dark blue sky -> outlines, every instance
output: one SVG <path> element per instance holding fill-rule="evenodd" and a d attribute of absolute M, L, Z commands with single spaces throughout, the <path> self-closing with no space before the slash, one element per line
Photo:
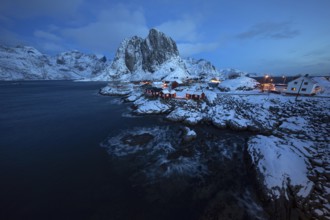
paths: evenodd
<path fill-rule="evenodd" d="M 120 42 L 125 38 L 137 35 L 142 37 L 146 36 L 150 28 L 156 28 L 173 38 L 177 42 L 181 55 L 210 60 L 218 68 L 235 68 L 250 72 L 278 74 L 295 74 L 314 73 L 319 74 L 330 73 L 330 0 L 324 0 L 208 0 L 191 0 L 187 1 L 167 0 L 122 1 L 108 0 L 2 0 L 0 10 L 0 43 L 8 45 L 22 44 L 30 45 L 47 54 L 53 54 L 69 50 L 78 50 L 89 53 L 106 54 L 111 60 Z"/>

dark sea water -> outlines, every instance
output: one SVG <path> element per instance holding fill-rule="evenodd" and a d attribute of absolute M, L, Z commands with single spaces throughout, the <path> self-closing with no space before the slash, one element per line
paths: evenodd
<path fill-rule="evenodd" d="M 190 143 L 181 143 L 182 124 L 165 122 L 162 116 L 148 116 L 140 117 L 130 116 L 129 104 L 122 103 L 118 97 L 100 96 L 97 91 L 106 84 L 97 82 L 90 83 L 61 81 L 33 81 L 31 82 L 0 82 L 0 219 L 177 219 L 250 219 L 262 218 L 263 212 L 258 200 L 250 177 L 245 166 L 243 153 L 245 141 L 251 134 L 217 130 L 209 126 L 200 126 L 192 127 L 197 133 L 198 139 Z M 154 137 L 148 144 L 138 147 L 123 143 L 126 137 L 147 133 Z"/>

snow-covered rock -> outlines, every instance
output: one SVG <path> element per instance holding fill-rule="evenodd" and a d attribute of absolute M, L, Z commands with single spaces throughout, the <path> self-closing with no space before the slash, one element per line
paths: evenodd
<path fill-rule="evenodd" d="M 217 93 L 215 92 L 210 91 L 206 91 L 204 92 L 206 97 L 206 102 L 207 100 L 208 104 L 213 105 L 217 99 Z"/>
<path fill-rule="evenodd" d="M 202 113 L 207 111 L 207 105 L 204 103 L 198 103 L 192 100 L 182 101 L 176 102 L 174 99 L 174 101 L 170 103 L 174 106 L 171 108 L 175 109 L 167 115 L 166 118 L 171 121 L 176 121 L 183 122 L 190 125 L 195 125 L 199 123 L 204 119 L 207 117 Z"/>
<path fill-rule="evenodd" d="M 320 86 L 321 90 L 319 94 L 317 95 L 326 96 L 330 96 L 330 85 L 329 76 L 328 79 L 324 77 L 313 77 L 312 80 L 316 82 L 317 82 L 318 86 Z"/>
<path fill-rule="evenodd" d="M 244 72 L 240 70 L 231 68 L 226 68 L 228 69 L 221 69 L 219 72 L 227 79 L 231 79 L 244 76 L 246 76 L 249 74 L 246 72 Z"/>
<path fill-rule="evenodd" d="M 191 58 L 190 58 L 183 59 L 183 60 L 186 66 L 191 77 L 196 78 L 201 78 L 206 81 L 210 81 L 213 78 L 224 79 L 225 77 L 222 72 L 217 70 L 210 62 L 203 59 L 196 60 L 196 59 Z"/>
<path fill-rule="evenodd" d="M 114 80 L 148 80 L 157 78 L 159 80 L 164 77 L 168 76 L 172 72 L 176 74 L 180 73 L 186 75 L 188 74 L 184 65 L 179 65 L 182 63 L 176 43 L 169 37 L 155 29 L 151 29 L 148 35 L 145 39 L 135 36 L 129 39 L 125 39 L 120 45 L 116 53 L 116 55 L 111 65 L 104 74 L 104 78 L 109 76 Z M 152 74 L 155 73 L 155 78 Z"/>
<path fill-rule="evenodd" d="M 138 99 L 134 102 L 135 109 L 134 112 L 138 114 L 160 114 L 169 112 L 171 110 L 171 106 L 167 104 L 165 104 L 162 100 L 158 99 L 156 99 L 150 100 L 143 97 L 142 97 Z"/>
<path fill-rule="evenodd" d="M 148 35 L 145 39 L 137 36 L 124 40 L 120 45 L 117 51 L 114 59 L 110 67 L 107 68 L 102 75 L 94 78 L 98 80 L 102 79 L 111 80 L 129 80 L 133 81 L 146 80 L 165 80 L 170 81 L 179 80 L 183 81 L 192 78 L 199 78 L 201 77 L 208 80 L 214 77 L 223 78 L 223 75 L 209 62 L 205 60 L 196 60 L 189 58 L 185 59 L 181 58 L 175 42 L 163 33 L 155 29 L 151 29 Z"/>
<path fill-rule="evenodd" d="M 259 83 L 254 79 L 244 76 L 243 76 L 232 79 L 228 79 L 223 81 L 219 84 L 219 89 L 223 91 L 227 91 L 248 90 L 252 90 L 256 88 Z"/>
<path fill-rule="evenodd" d="M 125 100 L 129 102 L 133 102 L 137 100 L 140 96 L 133 94 L 135 95 L 132 95 L 128 96 Z"/>
<path fill-rule="evenodd" d="M 287 191 L 288 187 L 297 187 L 297 195 L 303 197 L 307 197 L 311 191 L 313 184 L 307 177 L 308 173 L 307 164 L 304 155 L 295 148 L 300 146 L 292 146 L 287 142 L 282 139 L 272 136 L 267 136 L 257 135 L 249 140 L 248 145 L 248 151 L 252 158 L 252 162 L 256 167 L 257 171 L 263 176 L 263 183 L 269 191 L 268 193 L 271 197 L 278 198 L 283 192 L 288 193 Z"/>
<path fill-rule="evenodd" d="M 130 94 L 133 90 L 133 86 L 131 84 L 125 83 L 109 83 L 108 85 L 100 89 L 100 94 L 105 95 L 126 95 Z"/>
<path fill-rule="evenodd" d="M 188 127 L 184 127 L 184 132 L 183 141 L 185 142 L 189 142 L 195 139 L 197 136 L 196 132 Z"/>

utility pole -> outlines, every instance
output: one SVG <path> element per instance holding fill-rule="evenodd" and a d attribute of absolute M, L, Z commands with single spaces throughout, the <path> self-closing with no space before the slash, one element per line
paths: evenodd
<path fill-rule="evenodd" d="M 303 83 L 304 81 L 304 79 L 302 79 L 302 81 L 298 90 L 297 95 L 295 99 L 295 101 L 297 101 L 299 94 L 300 91 Z"/>

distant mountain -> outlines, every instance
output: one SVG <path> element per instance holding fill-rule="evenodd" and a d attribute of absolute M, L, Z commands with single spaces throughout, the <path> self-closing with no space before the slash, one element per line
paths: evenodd
<path fill-rule="evenodd" d="M 108 61 L 104 56 L 100 58 L 94 55 L 88 55 L 77 51 L 73 51 L 61 53 L 55 56 L 49 56 L 41 53 L 33 47 L 23 46 L 12 47 L 0 46 L 0 80 L 45 80 L 82 79 L 86 81 L 119 81 L 128 80 L 132 81 L 143 80 L 166 80 L 194 78 L 198 77 L 207 80 L 214 78 L 224 78 L 225 72 L 218 71 L 211 63 L 203 59 L 197 60 L 191 58 L 185 59 L 181 58 L 175 41 L 161 32 L 155 29 L 151 29 L 148 35 L 145 39 L 136 36 L 124 40 L 120 45 L 112 62 Z"/>
<path fill-rule="evenodd" d="M 230 68 L 226 68 L 228 69 L 221 69 L 220 71 L 224 76 L 226 78 L 235 78 L 243 76 L 248 76 L 249 74 L 249 73 L 241 71 L 241 70 Z"/>
<path fill-rule="evenodd" d="M 203 59 L 195 60 L 197 59 L 189 58 L 185 58 L 187 59 L 183 59 L 189 73 L 192 77 L 197 77 L 202 78 L 206 80 L 210 80 L 212 78 L 216 78 L 223 79 L 225 76 L 222 72 L 216 69 L 215 66 L 210 63 L 210 62 Z"/>
<path fill-rule="evenodd" d="M 54 57 L 45 55 L 41 53 L 33 47 L 23 46 L 12 47 L 0 46 L 0 80 L 57 80 L 80 79 L 93 77 L 102 73 L 109 64 L 104 57 L 98 58 L 94 55 L 88 55 L 75 51 L 62 53 Z"/>

